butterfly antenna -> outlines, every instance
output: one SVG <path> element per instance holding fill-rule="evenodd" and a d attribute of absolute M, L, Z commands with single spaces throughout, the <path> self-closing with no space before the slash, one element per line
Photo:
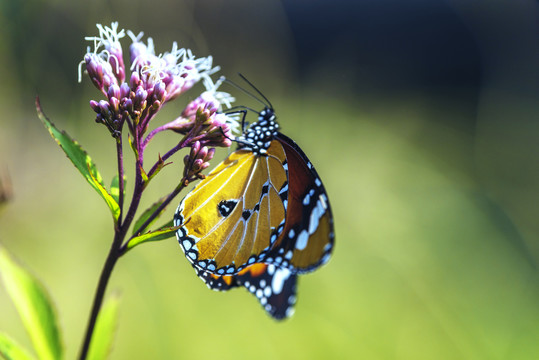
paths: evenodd
<path fill-rule="evenodd" d="M 251 111 L 257 114 L 260 112 L 249 107 L 241 105 L 237 105 L 229 108 L 223 113 L 228 114 L 230 114 L 239 113 L 238 109 L 249 111 Z"/>
<path fill-rule="evenodd" d="M 266 101 L 269 106 L 269 109 L 273 110 L 273 107 L 271 103 L 265 95 L 256 87 L 243 75 L 240 73 L 237 74 L 248 84 Z M 260 99 L 259 101 L 261 102 Z"/>
<path fill-rule="evenodd" d="M 253 94 L 240 86 L 227 78 L 224 81 L 235 87 L 252 98 L 259 102 L 266 107 L 273 109 L 272 105 L 264 95 L 246 79 L 243 75 L 239 74 L 242 78 L 244 80 L 260 95 L 261 95 L 264 100 L 266 100 L 266 103 L 264 102 Z M 258 110 L 254 112 L 258 113 Z"/>

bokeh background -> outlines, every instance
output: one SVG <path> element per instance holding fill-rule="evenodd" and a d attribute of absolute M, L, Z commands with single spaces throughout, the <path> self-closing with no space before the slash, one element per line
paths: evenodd
<path fill-rule="evenodd" d="M 232 78 L 241 71 L 271 99 L 285 133 L 299 143 L 318 169 L 328 191 L 335 218 L 336 244 L 333 258 L 323 269 L 300 278 L 296 315 L 283 323 L 275 323 L 263 312 L 256 300 L 243 289 L 223 293 L 211 292 L 196 277 L 175 240 L 140 246 L 119 261 L 108 290 L 120 289 L 123 301 L 112 359 L 248 358 L 322 359 L 539 359 L 539 298 L 537 268 L 539 253 L 539 13 L 537 1 L 395 0 L 263 0 L 136 1 L 0 0 L 0 147 L 0 176 L 12 184 L 12 200 L 0 209 L 0 241 L 47 285 L 58 310 L 68 360 L 78 353 L 96 283 L 111 240 L 112 226 L 108 209 L 68 161 L 36 117 L 33 102 L 38 94 L 47 115 L 82 144 L 108 180 L 114 175 L 114 144 L 104 127 L 96 125 L 88 101 L 99 96 L 87 78 L 77 84 L 77 67 L 87 47 L 83 37 L 98 33 L 95 24 L 119 21 L 121 27 L 153 36 L 158 53 L 169 50 L 173 40 L 200 56 L 213 55 L 223 74 Z M 0 286 L 0 329 L 30 348 L 30 342 L 4 289 Z M 180 176 L 180 157 L 150 186 L 144 200 L 146 205 L 166 193 Z M 170 121 L 201 88 L 170 104 L 157 121 Z M 170 147 L 175 137 L 163 136 L 149 151 L 154 156 Z M 252 100 L 235 92 L 241 103 L 257 106 Z M 172 217 L 173 205 L 165 217 Z"/>

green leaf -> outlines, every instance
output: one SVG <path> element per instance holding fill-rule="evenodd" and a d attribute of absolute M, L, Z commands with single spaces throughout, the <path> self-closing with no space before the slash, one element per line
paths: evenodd
<path fill-rule="evenodd" d="M 137 157 L 138 159 L 138 152 L 136 148 L 130 135 L 128 133 L 128 141 L 131 148 L 134 153 L 136 159 Z"/>
<path fill-rule="evenodd" d="M 111 350 L 115 331 L 117 327 L 117 320 L 120 297 L 118 294 L 113 294 L 103 305 L 99 313 L 90 346 L 87 359 L 90 360 L 102 360 L 107 358 Z"/>
<path fill-rule="evenodd" d="M 112 178 L 110 193 L 114 200 L 119 204 L 119 193 L 120 195 L 119 186 L 119 176 L 117 175 L 115 175 L 113 179 Z M 125 187 L 126 179 L 124 175 L 124 177 L 124 196 L 125 194 Z"/>
<path fill-rule="evenodd" d="M 24 268 L 13 260 L 5 249 L 0 246 L 0 273 L 3 279 L 7 292 L 11 298 L 22 320 L 24 326 L 29 335 L 39 359 L 46 360 L 57 360 L 62 358 L 62 347 L 59 332 L 56 321 L 56 315 L 48 294 L 40 282 Z"/>
<path fill-rule="evenodd" d="M 5 334 L 0 333 L 0 358 L 4 358 L 7 360 L 34 360 L 33 356 L 25 349 L 11 338 Z"/>
<path fill-rule="evenodd" d="M 147 174 L 144 169 L 143 169 L 141 165 L 140 167 L 140 171 L 142 179 L 144 183 L 144 187 L 146 187 L 149 181 L 149 179 Z"/>
<path fill-rule="evenodd" d="M 173 219 L 170 220 L 166 223 L 161 226 L 160 229 L 171 227 L 175 226 L 173 224 Z"/>
<path fill-rule="evenodd" d="M 154 220 L 151 221 L 146 227 L 139 229 L 144 223 L 162 204 L 166 199 L 166 197 L 163 197 L 160 199 L 143 212 L 139 218 L 138 218 L 133 227 L 133 235 L 136 235 L 135 231 L 140 234 L 144 232 L 145 230 L 149 228 L 149 226 L 155 222 L 163 212 L 165 208 L 161 210 Z"/>
<path fill-rule="evenodd" d="M 168 227 L 149 232 L 139 236 L 133 238 L 128 242 L 127 247 L 127 251 L 138 245 L 145 242 L 165 240 L 174 236 L 176 231 L 182 226 L 174 226 L 172 227 Z"/>
<path fill-rule="evenodd" d="M 45 115 L 42 111 L 38 99 L 36 99 L 36 107 L 38 116 L 48 130 L 51 135 L 75 166 L 86 179 L 91 186 L 98 192 L 105 201 L 111 211 L 115 221 L 117 221 L 120 213 L 120 209 L 118 203 L 113 196 L 108 193 L 104 186 L 102 178 L 91 158 L 81 147 L 78 143 L 69 136 L 66 132 L 58 130 L 55 126 Z"/>

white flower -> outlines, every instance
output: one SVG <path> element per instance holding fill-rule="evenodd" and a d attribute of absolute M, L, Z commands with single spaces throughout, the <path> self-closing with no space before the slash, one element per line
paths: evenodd
<path fill-rule="evenodd" d="M 124 80 L 125 72 L 123 61 L 122 48 L 119 40 L 124 37 L 125 33 L 124 29 L 118 30 L 118 22 L 112 22 L 111 27 L 95 24 L 99 31 L 99 36 L 85 37 L 85 40 L 93 42 L 94 46 L 93 51 L 89 45 L 84 58 L 79 64 L 78 71 L 78 81 L 81 82 L 82 72 L 82 65 L 86 62 L 87 68 L 90 63 L 94 66 L 102 66 L 103 72 L 111 77 L 110 81 L 114 81 L 112 78 L 118 77 L 120 83 Z"/>
<path fill-rule="evenodd" d="M 206 89 L 207 90 L 200 95 L 207 101 L 211 101 L 219 105 L 219 110 L 223 110 L 223 105 L 227 108 L 231 108 L 231 103 L 235 101 L 235 98 L 227 92 L 217 91 L 221 84 L 225 81 L 225 77 L 221 77 L 214 83 L 210 76 L 204 73 L 203 78 L 203 83 Z"/>
<path fill-rule="evenodd" d="M 130 31 L 127 32 L 133 42 L 130 48 L 131 60 L 131 70 L 139 72 L 141 76 L 152 86 L 158 82 L 164 82 L 166 86 L 167 96 L 167 100 L 172 99 L 191 88 L 196 83 L 204 76 L 208 76 L 219 70 L 219 67 L 212 68 L 212 64 L 213 60 L 211 56 L 199 58 L 196 58 L 189 49 L 179 48 L 177 43 L 174 41 L 171 51 L 156 55 L 154 45 L 152 38 L 148 38 L 148 45 L 144 44 L 141 40 L 143 33 L 135 35 Z"/>
<path fill-rule="evenodd" d="M 85 37 L 85 40 L 92 41 L 94 42 L 95 52 L 97 52 L 102 45 L 105 49 L 105 51 L 112 52 L 117 49 L 121 49 L 120 39 L 124 37 L 126 33 L 124 29 L 118 30 L 118 22 L 112 22 L 111 27 L 100 25 L 102 24 L 95 24 L 99 31 L 99 36 L 89 37 Z"/>

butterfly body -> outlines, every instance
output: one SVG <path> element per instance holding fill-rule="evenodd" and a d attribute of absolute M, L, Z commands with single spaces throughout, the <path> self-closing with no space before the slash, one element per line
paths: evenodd
<path fill-rule="evenodd" d="M 183 225 L 177 232 L 178 241 L 198 275 L 212 290 L 225 290 L 242 285 L 256 296 L 267 312 L 277 320 L 290 316 L 295 302 L 297 276 L 315 269 L 329 260 L 334 241 L 333 219 L 326 192 L 318 175 L 307 157 L 294 141 L 279 132 L 279 127 L 272 107 L 267 107 L 258 113 L 258 119 L 237 139 L 238 149 L 220 164 L 183 199 L 176 212 L 174 222 L 176 226 Z"/>

